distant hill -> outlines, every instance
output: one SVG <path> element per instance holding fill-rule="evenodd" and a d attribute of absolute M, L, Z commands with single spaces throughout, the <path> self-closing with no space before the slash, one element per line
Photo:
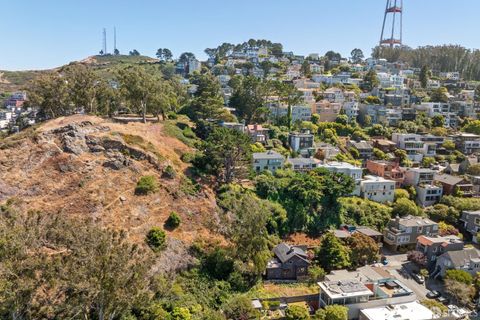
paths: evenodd
<path fill-rule="evenodd" d="M 114 72 L 120 68 L 128 65 L 137 64 L 143 65 L 147 68 L 154 68 L 158 60 L 147 56 L 141 56 L 119 55 L 118 56 L 108 55 L 103 56 L 97 55 L 95 56 L 91 56 L 80 61 L 71 62 L 70 64 L 79 63 L 86 65 L 90 67 L 101 76 L 108 78 L 112 76 Z M 2 94 L 6 94 L 24 89 L 29 82 L 43 73 L 57 69 L 61 69 L 65 66 L 59 66 L 58 68 L 47 70 L 6 71 L 0 70 L 0 100 L 2 100 Z"/>

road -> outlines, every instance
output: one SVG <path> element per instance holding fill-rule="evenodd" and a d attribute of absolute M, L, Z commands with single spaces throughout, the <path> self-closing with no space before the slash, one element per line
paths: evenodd
<path fill-rule="evenodd" d="M 420 284 L 415 281 L 410 275 L 411 271 L 410 265 L 407 259 L 407 255 L 405 254 L 392 253 L 385 250 L 383 254 L 387 257 L 389 262 L 385 269 L 391 273 L 395 277 L 401 281 L 410 289 L 416 294 L 418 300 L 422 300 L 426 298 L 426 293 L 430 290 L 436 290 L 442 292 L 443 286 L 441 282 L 429 279 L 427 279 L 426 284 Z"/>

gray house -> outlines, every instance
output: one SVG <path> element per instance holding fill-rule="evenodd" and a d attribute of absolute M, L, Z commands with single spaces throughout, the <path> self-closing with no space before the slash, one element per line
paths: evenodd
<path fill-rule="evenodd" d="M 298 246 L 291 246 L 284 243 L 279 243 L 273 250 L 274 255 L 273 259 L 268 262 L 266 272 L 266 278 L 269 280 L 295 280 L 299 278 L 307 276 L 310 263 L 307 256 L 306 248 Z"/>
<path fill-rule="evenodd" d="M 463 250 L 464 246 L 464 243 L 459 237 L 452 235 L 441 237 L 436 237 L 420 236 L 417 238 L 416 251 L 422 252 L 425 256 L 427 261 L 427 269 L 432 270 L 436 264 L 436 261 L 439 256 L 446 252 L 459 250 Z"/>
<path fill-rule="evenodd" d="M 288 160 L 287 158 L 287 163 L 290 163 L 294 171 L 302 172 L 306 172 L 314 169 L 318 167 L 321 163 L 321 161 L 317 159 L 313 158 L 289 158 Z"/>
<path fill-rule="evenodd" d="M 253 153 L 253 168 L 256 173 L 259 173 L 266 170 L 271 171 L 272 173 L 279 169 L 283 168 L 285 158 L 281 154 L 274 151 L 267 151 L 269 152 Z"/>
<path fill-rule="evenodd" d="M 438 235 L 438 224 L 427 218 L 409 215 L 402 218 L 397 216 L 395 219 L 391 219 L 384 231 L 384 244 L 393 250 L 397 250 L 404 247 L 406 249 L 415 247 L 418 237 L 422 235 L 433 237 Z"/>
<path fill-rule="evenodd" d="M 439 256 L 436 262 L 435 270 L 430 275 L 432 278 L 443 277 L 445 276 L 447 270 L 451 269 L 462 270 L 466 271 L 474 277 L 480 270 L 480 256 L 478 252 L 475 248 L 466 248 L 468 249 L 447 252 Z"/>
<path fill-rule="evenodd" d="M 474 243 L 478 243 L 477 238 L 477 233 L 479 232 L 480 228 L 480 211 L 463 211 L 460 219 L 459 219 L 462 224 L 466 232 L 470 234 Z"/>

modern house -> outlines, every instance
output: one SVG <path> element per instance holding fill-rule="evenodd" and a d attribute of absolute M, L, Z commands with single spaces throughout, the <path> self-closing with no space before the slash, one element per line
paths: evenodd
<path fill-rule="evenodd" d="M 437 236 L 439 232 L 438 224 L 427 218 L 409 215 L 402 218 L 398 217 L 391 219 L 384 231 L 384 243 L 393 250 L 397 250 L 403 248 L 412 248 L 416 246 L 416 242 L 418 237 L 423 235 L 431 237 Z"/>
<path fill-rule="evenodd" d="M 417 194 L 416 200 L 417 204 L 423 207 L 427 207 L 435 204 L 439 202 L 443 194 L 443 188 L 441 184 L 437 183 L 430 184 L 420 184 L 415 187 Z"/>
<path fill-rule="evenodd" d="M 416 250 L 424 254 L 426 258 L 427 262 L 427 268 L 431 271 L 436 264 L 437 257 L 444 253 L 450 251 L 463 250 L 464 246 L 464 242 L 458 237 L 454 235 L 450 235 L 442 237 L 431 237 L 422 235 L 417 238 Z"/>
<path fill-rule="evenodd" d="M 460 133 L 450 136 L 450 137 L 455 143 L 457 150 L 458 150 L 465 154 L 472 154 L 480 152 L 480 136 L 475 134 L 469 133 Z"/>
<path fill-rule="evenodd" d="M 292 149 L 292 150 L 297 152 L 301 150 L 310 149 L 314 148 L 314 136 L 307 130 L 303 131 L 305 132 L 299 133 L 290 133 L 289 136 L 289 144 Z"/>
<path fill-rule="evenodd" d="M 252 125 L 247 125 L 246 128 L 246 132 L 251 138 L 254 143 L 257 142 L 264 144 L 267 142 L 268 138 L 269 129 L 265 128 L 262 127 L 262 125 L 254 124 Z"/>
<path fill-rule="evenodd" d="M 389 305 L 375 308 L 363 309 L 360 311 L 359 320 L 401 320 L 405 319 L 412 320 L 418 320 L 435 319 L 436 317 L 432 311 L 417 301 L 410 302 L 401 304 Z"/>
<path fill-rule="evenodd" d="M 472 240 L 474 243 L 478 243 L 477 236 L 477 235 L 480 230 L 480 211 L 463 211 L 461 216 L 459 220 L 463 225 L 464 230 L 470 235 Z"/>
<path fill-rule="evenodd" d="M 343 225 L 337 230 L 333 230 L 334 234 L 337 238 L 344 239 L 351 237 L 354 234 L 358 232 L 359 233 L 369 237 L 376 242 L 379 246 L 380 247 L 382 246 L 383 234 L 376 230 L 366 226 Z"/>
<path fill-rule="evenodd" d="M 360 191 L 363 198 L 382 203 L 389 202 L 393 202 L 394 198 L 394 193 L 396 182 L 392 180 L 388 180 L 381 177 L 368 175 L 360 182 Z"/>
<path fill-rule="evenodd" d="M 274 151 L 266 151 L 268 152 L 257 153 L 253 153 L 253 170 L 257 173 L 259 173 L 266 170 L 272 172 L 272 173 L 279 169 L 283 168 L 285 157 L 282 155 Z"/>
<path fill-rule="evenodd" d="M 463 270 L 469 273 L 474 277 L 480 270 L 480 256 L 478 250 L 474 248 L 467 248 L 462 250 L 452 251 L 447 252 L 439 256 L 436 263 L 435 270 L 429 275 L 433 278 L 444 277 L 447 270 L 454 269 L 459 270 Z"/>
<path fill-rule="evenodd" d="M 266 279 L 271 280 L 296 280 L 308 275 L 308 268 L 310 264 L 306 251 L 306 248 L 298 246 L 291 246 L 284 243 L 279 243 L 273 250 L 274 257 L 268 262 L 266 272 Z"/>
<path fill-rule="evenodd" d="M 361 168 L 345 162 L 336 162 L 338 161 L 326 162 L 326 161 L 318 167 L 324 168 L 332 172 L 337 173 L 342 173 L 352 178 L 355 182 L 355 189 L 352 195 L 360 195 L 360 184 L 362 180 L 363 171 Z"/>
<path fill-rule="evenodd" d="M 382 268 L 377 267 L 365 266 L 353 271 L 341 270 L 333 271 L 325 277 L 325 281 L 318 283 L 319 289 L 319 306 L 323 307 L 334 304 L 339 305 L 343 305 L 348 308 L 348 319 L 358 319 L 360 314 L 360 310 L 372 308 L 384 307 L 390 305 L 413 302 L 417 299 L 416 295 L 404 284 Z"/>
<path fill-rule="evenodd" d="M 300 172 L 307 172 L 312 170 L 318 167 L 321 163 L 321 161 L 317 159 L 313 158 L 288 158 L 286 162 L 290 164 L 291 164 L 291 168 L 295 171 Z"/>
<path fill-rule="evenodd" d="M 424 157 L 432 157 L 436 155 L 437 146 L 436 142 L 424 141 L 423 136 L 417 134 L 393 133 L 392 136 L 392 141 L 396 143 L 398 148 L 406 151 L 408 158 L 412 161 L 417 163 L 422 161 Z"/>

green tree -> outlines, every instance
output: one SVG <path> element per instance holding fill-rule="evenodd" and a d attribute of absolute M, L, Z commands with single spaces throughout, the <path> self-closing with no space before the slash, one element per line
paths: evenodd
<path fill-rule="evenodd" d="M 395 189 L 394 194 L 394 201 L 398 201 L 396 200 L 403 198 L 409 199 L 410 195 L 408 191 L 404 189 Z"/>
<path fill-rule="evenodd" d="M 229 118 L 226 114 L 224 107 L 224 101 L 221 92 L 221 87 L 216 77 L 208 72 L 203 74 L 195 74 L 191 80 L 191 83 L 196 85 L 197 89 L 189 107 L 189 115 L 193 120 L 205 119 L 203 120 L 214 119 L 225 120 Z"/>
<path fill-rule="evenodd" d="M 364 57 L 363 51 L 360 49 L 356 48 L 351 51 L 351 56 L 350 61 L 351 59 L 352 63 L 357 64 L 361 63 L 363 61 Z"/>
<path fill-rule="evenodd" d="M 279 97 L 281 102 L 285 104 L 288 108 L 287 113 L 287 125 L 289 129 L 291 129 L 292 121 L 292 107 L 296 104 L 300 103 L 302 100 L 302 96 L 296 87 L 289 83 L 281 82 L 275 82 L 274 85 L 276 93 Z"/>
<path fill-rule="evenodd" d="M 363 90 L 368 91 L 368 92 L 371 91 L 380 84 L 377 74 L 375 70 L 371 69 L 365 75 L 363 79 L 362 86 L 361 86 Z"/>
<path fill-rule="evenodd" d="M 237 179 L 241 179 L 247 175 L 250 167 L 251 159 L 250 137 L 243 133 L 229 128 L 220 127 L 214 129 L 203 144 L 203 155 L 197 159 L 196 165 L 207 171 L 217 176 L 219 182 L 228 184 Z"/>
<path fill-rule="evenodd" d="M 433 166 L 436 162 L 434 157 L 424 157 L 422 160 L 422 167 L 427 168 L 429 168 Z"/>
<path fill-rule="evenodd" d="M 179 225 L 180 227 L 181 220 L 180 216 L 174 211 L 172 211 L 169 216 L 165 223 L 166 227 L 171 228 L 173 229 L 178 227 Z"/>
<path fill-rule="evenodd" d="M 146 195 L 151 193 L 155 193 L 159 188 L 158 182 L 155 176 L 149 175 L 145 176 L 142 176 L 137 183 L 136 187 L 135 188 L 135 194 L 140 195 Z"/>
<path fill-rule="evenodd" d="M 172 52 L 169 49 L 165 48 L 159 48 L 156 53 L 157 58 L 161 61 L 165 62 L 167 61 L 171 61 L 171 60 L 173 56 Z"/>
<path fill-rule="evenodd" d="M 455 143 L 453 141 L 449 140 L 445 140 L 443 144 L 442 143 L 442 147 L 446 149 L 447 150 L 452 151 L 456 149 Z"/>
<path fill-rule="evenodd" d="M 171 320 L 191 320 L 192 318 L 192 316 L 188 308 L 180 307 L 175 307 L 172 311 L 170 317 Z"/>
<path fill-rule="evenodd" d="M 448 102 L 448 92 L 447 88 L 443 87 L 440 87 L 440 88 L 433 90 L 430 97 L 432 102 L 441 102 L 445 103 Z"/>
<path fill-rule="evenodd" d="M 290 305 L 285 311 L 285 319 L 288 320 L 306 320 L 310 319 L 310 316 L 308 311 L 305 307 L 296 305 Z"/>
<path fill-rule="evenodd" d="M 420 210 L 414 202 L 408 199 L 404 198 L 400 198 L 395 202 L 393 206 L 392 215 L 397 216 L 403 217 L 408 215 L 412 215 L 416 216 L 420 215 L 421 211 Z"/>
<path fill-rule="evenodd" d="M 350 250 L 350 260 L 353 266 L 362 266 L 373 263 L 378 260 L 379 255 L 379 247 L 377 243 L 371 238 L 358 232 L 357 232 L 347 239 L 347 245 Z"/>
<path fill-rule="evenodd" d="M 471 274 L 466 271 L 462 270 L 450 269 L 452 270 L 447 270 L 445 276 L 445 280 L 451 280 L 463 283 L 467 285 L 471 285 L 473 282 L 473 278 Z"/>
<path fill-rule="evenodd" d="M 146 72 L 143 68 L 136 66 L 131 66 L 119 71 L 117 75 L 117 80 L 119 83 L 121 96 L 128 107 L 134 112 L 141 115 L 144 123 L 146 123 L 146 114 L 158 101 L 158 95 L 161 90 L 159 87 L 160 83 L 160 79 Z"/>
<path fill-rule="evenodd" d="M 166 244 L 166 235 L 164 231 L 161 228 L 157 227 L 152 227 L 154 228 L 150 229 L 146 236 L 146 242 L 151 249 L 156 252 L 161 250 L 165 248 Z"/>
<path fill-rule="evenodd" d="M 338 305 L 328 305 L 323 309 L 319 309 L 315 315 L 314 319 L 317 320 L 348 320 L 348 308 L 344 306 Z"/>
<path fill-rule="evenodd" d="M 136 49 L 131 50 L 133 51 L 129 51 L 129 55 L 132 56 L 140 56 L 139 50 L 138 52 Z"/>
<path fill-rule="evenodd" d="M 475 293 L 475 290 L 473 286 L 465 284 L 465 283 L 451 279 L 446 279 L 444 283 L 446 283 L 444 287 L 447 294 L 453 298 L 459 305 L 464 306 L 470 304 L 472 300 Z"/>
<path fill-rule="evenodd" d="M 421 71 L 419 77 L 419 78 L 422 88 L 426 88 L 428 84 L 428 82 L 431 76 L 431 72 L 428 66 L 424 65 L 421 69 Z"/>
<path fill-rule="evenodd" d="M 443 127 L 445 123 L 445 119 L 443 115 L 434 115 L 432 118 L 432 126 L 435 127 Z"/>
<path fill-rule="evenodd" d="M 461 129 L 464 131 L 470 133 L 476 134 L 480 134 L 480 120 L 473 120 L 473 121 L 466 122 L 468 123 Z"/>
<path fill-rule="evenodd" d="M 33 106 L 38 107 L 39 115 L 40 116 L 46 119 L 52 119 L 61 116 L 68 115 L 75 112 L 69 102 L 68 89 L 68 85 L 64 78 L 54 71 L 38 76 L 29 86 L 28 92 L 29 98 L 29 104 Z"/>
<path fill-rule="evenodd" d="M 224 312 L 225 316 L 228 320 L 246 320 L 255 319 L 258 315 L 256 310 L 252 308 L 251 300 L 244 296 L 233 296 L 221 307 Z"/>
<path fill-rule="evenodd" d="M 326 274 L 325 270 L 319 266 L 314 265 L 309 267 L 308 272 L 309 281 L 313 283 L 316 283 L 323 280 Z"/>
<path fill-rule="evenodd" d="M 340 124 L 347 125 L 348 123 L 348 117 L 347 115 L 341 114 L 336 117 L 335 122 Z"/>
<path fill-rule="evenodd" d="M 371 200 L 354 197 L 347 197 L 339 199 L 341 205 L 340 210 L 342 213 L 343 222 L 345 223 L 372 227 L 382 231 L 383 229 L 391 218 L 391 212 L 392 210 L 389 206 L 372 201 Z"/>
<path fill-rule="evenodd" d="M 315 256 L 316 261 L 327 271 L 346 268 L 349 267 L 351 263 L 350 258 L 350 252 L 332 232 L 328 232 L 322 237 L 320 246 Z"/>
<path fill-rule="evenodd" d="M 264 271 L 271 256 L 269 245 L 270 239 L 268 233 L 267 226 L 271 213 L 268 202 L 260 199 L 251 191 L 245 190 L 238 186 L 226 186 L 219 196 L 219 206 L 232 215 L 232 220 L 228 233 L 233 245 L 231 249 L 236 259 L 241 262 L 244 271 L 256 276 L 260 276 Z"/>
<path fill-rule="evenodd" d="M 233 89 L 234 90 L 229 102 L 230 107 L 234 108 L 240 117 L 244 119 L 247 123 L 264 121 L 268 110 L 266 107 L 266 100 L 270 92 L 270 88 L 268 84 L 255 76 L 247 76 L 236 80 Z"/>

